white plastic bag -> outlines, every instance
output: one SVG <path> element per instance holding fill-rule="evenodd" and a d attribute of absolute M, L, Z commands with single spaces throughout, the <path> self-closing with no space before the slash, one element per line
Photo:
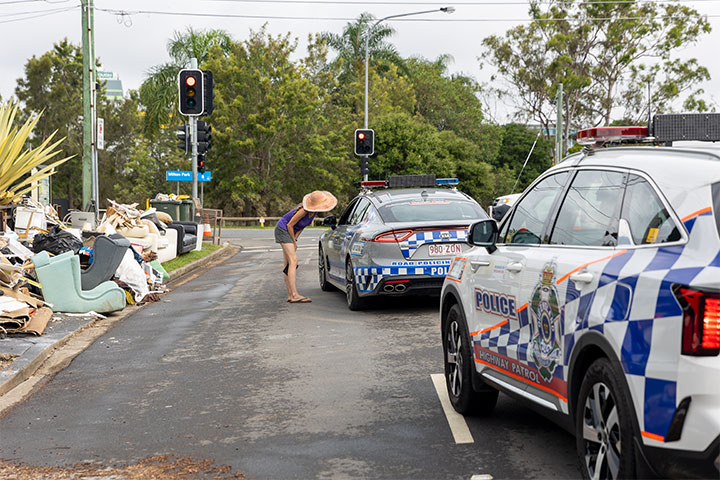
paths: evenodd
<path fill-rule="evenodd" d="M 133 291 L 136 302 L 140 302 L 149 293 L 149 289 L 145 272 L 139 263 L 135 259 L 132 251 L 128 248 L 118 269 L 116 270 L 115 277 L 119 280 L 126 283 Z"/>

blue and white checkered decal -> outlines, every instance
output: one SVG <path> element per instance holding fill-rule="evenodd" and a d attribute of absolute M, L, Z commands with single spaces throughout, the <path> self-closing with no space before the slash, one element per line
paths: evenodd
<path fill-rule="evenodd" d="M 410 259 L 418 248 L 427 243 L 463 242 L 467 239 L 467 229 L 455 229 L 453 230 L 419 231 L 400 243 L 400 248 L 405 259 Z"/>
<path fill-rule="evenodd" d="M 569 362 L 576 342 L 588 331 L 597 331 L 610 341 L 618 354 L 632 394 L 643 437 L 662 442 L 668 431 L 679 400 L 677 396 L 678 370 L 673 367 L 679 354 L 678 340 L 682 334 L 682 311 L 671 289 L 674 284 L 689 285 L 698 280 L 716 282 L 720 274 L 720 253 L 715 245 L 712 249 L 703 244 L 703 237 L 716 239 L 714 219 L 709 209 L 683 222 L 690 233 L 701 224 L 699 235 L 691 235 L 687 245 L 642 249 L 618 249 L 615 254 L 602 259 L 605 263 L 601 274 L 582 295 L 580 286 L 566 276 L 556 280 L 559 294 L 562 359 L 553 372 L 552 385 L 562 384 L 567 388 Z M 518 309 L 517 319 L 499 323 L 496 327 L 472 333 L 476 353 L 486 351 L 510 358 L 537 369 L 532 357 L 531 307 L 526 304 Z M 529 300 L 517 298 L 519 304 Z M 562 406 L 567 414 L 567 402 Z M 537 382 L 546 387 L 550 383 Z"/>
<path fill-rule="evenodd" d="M 372 292 L 382 279 L 389 276 L 398 276 L 421 275 L 436 277 L 445 277 L 451 264 L 451 260 L 435 260 L 411 262 L 401 262 L 409 265 L 393 266 L 355 267 L 355 278 L 358 291 L 365 293 Z"/>

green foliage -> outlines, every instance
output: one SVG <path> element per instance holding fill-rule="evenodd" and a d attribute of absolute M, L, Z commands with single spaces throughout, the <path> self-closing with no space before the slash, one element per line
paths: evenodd
<path fill-rule="evenodd" d="M 63 154 L 72 158 L 59 167 L 52 179 L 53 196 L 66 197 L 76 206 L 82 196 L 81 169 L 82 147 L 82 52 L 80 48 L 71 44 L 66 38 L 39 57 L 34 56 L 25 64 L 25 77 L 17 80 L 16 96 L 23 106 L 23 117 L 26 118 L 43 113 L 30 139 L 31 146 L 37 146 L 56 130 L 59 137 L 65 137 L 62 147 Z"/>
<path fill-rule="evenodd" d="M 702 34 L 710 32 L 709 22 L 692 8 L 674 3 L 634 2 L 561 2 L 548 5 L 533 0 L 530 7 L 532 23 L 510 29 L 505 36 L 490 36 L 483 41 L 485 48 L 482 58 L 497 70 L 497 74 L 509 83 L 509 93 L 518 103 L 518 119 L 533 119 L 548 129 L 554 117 L 553 100 L 560 82 L 564 87 L 567 129 L 611 123 L 613 114 L 640 120 L 647 114 L 647 102 L 643 100 L 649 81 L 653 92 L 653 106 L 664 109 L 691 108 L 700 111 L 709 108 L 696 84 L 709 78 L 709 72 L 694 59 L 681 62 L 674 57 L 675 52 L 696 43 Z"/>
<path fill-rule="evenodd" d="M 214 181 L 207 194 L 214 204 L 228 212 L 241 212 L 245 215 L 263 215 L 284 210 L 297 204 L 303 194 L 317 188 L 339 192 L 352 167 L 347 162 L 347 148 L 341 138 L 351 138 L 351 128 L 347 126 L 336 129 L 326 123 L 325 92 L 306 77 L 303 65 L 290 60 L 296 46 L 287 36 L 272 37 L 263 30 L 252 33 L 247 41 L 234 44 L 227 58 L 212 54 L 205 67 L 213 71 L 217 82 L 215 112 L 209 121 L 214 127 L 213 137 L 214 147 L 207 160 L 214 172 Z"/>
<path fill-rule="evenodd" d="M 538 137 L 538 131 L 529 130 L 526 126 L 518 124 L 507 124 L 502 127 L 502 145 L 492 164 L 497 168 L 505 167 L 512 170 L 513 184 L 521 170 L 523 171 L 514 192 L 507 191 L 501 194 L 519 193 L 542 173 L 552 166 L 552 157 L 553 145 L 543 136 Z M 532 151 L 524 170 L 522 170 L 523 165 L 532 148 Z M 537 137 L 537 142 L 533 150 L 532 146 Z"/>

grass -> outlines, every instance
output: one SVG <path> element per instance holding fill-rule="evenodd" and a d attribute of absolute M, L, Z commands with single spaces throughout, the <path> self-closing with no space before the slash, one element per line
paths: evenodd
<path fill-rule="evenodd" d="M 181 255 L 169 261 L 162 264 L 166 271 L 169 273 L 194 261 L 207 256 L 213 252 L 222 248 L 222 245 L 214 245 L 209 243 L 203 242 L 201 251 L 192 251 L 186 254 Z"/>

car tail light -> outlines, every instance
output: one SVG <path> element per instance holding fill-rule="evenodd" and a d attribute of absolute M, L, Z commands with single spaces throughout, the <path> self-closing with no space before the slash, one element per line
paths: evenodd
<path fill-rule="evenodd" d="M 683 309 L 682 350 L 682 354 L 697 356 L 715 356 L 720 354 L 720 293 L 706 292 L 679 286 L 674 289 L 675 295 Z"/>
<path fill-rule="evenodd" d="M 371 241 L 378 242 L 400 242 L 405 240 L 415 233 L 411 230 L 397 230 L 383 233 L 376 236 Z"/>

